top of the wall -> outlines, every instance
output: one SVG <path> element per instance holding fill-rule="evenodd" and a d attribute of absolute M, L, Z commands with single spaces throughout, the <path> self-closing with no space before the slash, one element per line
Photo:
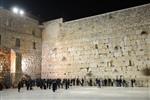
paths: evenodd
<path fill-rule="evenodd" d="M 53 23 L 63 23 L 63 18 L 58 18 L 60 19 L 51 20 L 43 23 L 44 26 L 46 26 Z"/>
<path fill-rule="evenodd" d="M 106 13 L 93 16 L 89 16 L 89 17 L 82 18 L 75 20 L 64 22 L 65 24 L 69 24 L 80 21 L 94 18 L 99 17 L 100 17 L 113 14 L 115 13 L 119 13 L 124 12 L 130 10 L 144 7 L 149 6 L 150 6 L 150 2 L 149 4 L 146 4 L 138 6 L 128 8 L 120 10 L 110 12 Z"/>

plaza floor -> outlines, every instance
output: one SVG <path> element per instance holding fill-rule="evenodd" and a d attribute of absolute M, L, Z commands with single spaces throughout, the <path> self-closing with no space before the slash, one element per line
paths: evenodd
<path fill-rule="evenodd" d="M 71 88 L 67 90 L 61 89 L 57 90 L 55 93 L 51 92 L 53 91 L 48 89 L 46 90 L 41 90 L 38 88 L 33 88 L 35 89 L 31 91 L 27 91 L 25 88 L 21 89 L 21 92 L 19 93 L 18 94 L 17 89 L 11 89 L 0 91 L 0 100 L 150 100 L 150 88 L 140 88 L 136 87 L 132 88 L 114 87 L 105 87 L 101 88 L 93 87 L 71 87 Z"/>

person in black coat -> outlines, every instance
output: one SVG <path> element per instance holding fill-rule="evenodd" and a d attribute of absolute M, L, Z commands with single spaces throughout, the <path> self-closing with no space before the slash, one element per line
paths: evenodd
<path fill-rule="evenodd" d="M 76 80 L 76 85 L 79 86 L 80 81 L 78 77 Z"/>
<path fill-rule="evenodd" d="M 28 80 L 26 80 L 26 85 L 28 91 L 30 88 L 30 81 Z"/>
<path fill-rule="evenodd" d="M 22 86 L 22 83 L 21 80 L 18 84 L 18 91 L 19 93 Z"/>
<path fill-rule="evenodd" d="M 0 91 L 4 90 L 3 89 L 3 86 L 0 82 Z"/>
<path fill-rule="evenodd" d="M 81 82 L 82 80 L 81 86 L 84 86 L 84 79 L 82 77 L 82 79 Z"/>
<path fill-rule="evenodd" d="M 57 84 L 55 80 L 54 80 L 52 85 L 52 89 L 54 93 L 57 89 Z"/>

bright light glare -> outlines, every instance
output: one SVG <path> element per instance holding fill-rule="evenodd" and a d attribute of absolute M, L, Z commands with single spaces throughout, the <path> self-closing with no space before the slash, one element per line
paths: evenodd
<path fill-rule="evenodd" d="M 22 17 L 25 13 L 23 10 L 20 10 L 19 13 Z"/>
<path fill-rule="evenodd" d="M 13 7 L 12 10 L 13 13 L 16 14 L 23 16 L 25 14 L 24 10 L 21 9 L 17 7 Z"/>
<path fill-rule="evenodd" d="M 15 8 L 12 8 L 13 13 L 18 14 L 19 13 L 19 9 L 17 7 L 13 7 Z"/>

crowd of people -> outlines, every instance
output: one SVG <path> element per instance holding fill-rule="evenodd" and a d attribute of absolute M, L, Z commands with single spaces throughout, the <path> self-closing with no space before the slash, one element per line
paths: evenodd
<path fill-rule="evenodd" d="M 121 79 L 122 78 L 118 79 L 109 79 L 111 78 L 105 79 L 98 79 L 100 78 L 92 79 L 83 79 L 76 78 L 72 79 L 41 79 L 31 80 L 33 79 L 21 80 L 18 84 L 18 92 L 20 92 L 20 89 L 25 86 L 27 90 L 32 90 L 34 86 L 39 87 L 41 89 L 52 89 L 53 93 L 54 92 L 58 89 L 63 88 L 67 90 L 71 86 L 96 86 L 100 88 L 105 86 L 109 86 L 124 87 L 134 87 L 136 82 L 136 80 L 134 79 L 129 80 Z"/>

